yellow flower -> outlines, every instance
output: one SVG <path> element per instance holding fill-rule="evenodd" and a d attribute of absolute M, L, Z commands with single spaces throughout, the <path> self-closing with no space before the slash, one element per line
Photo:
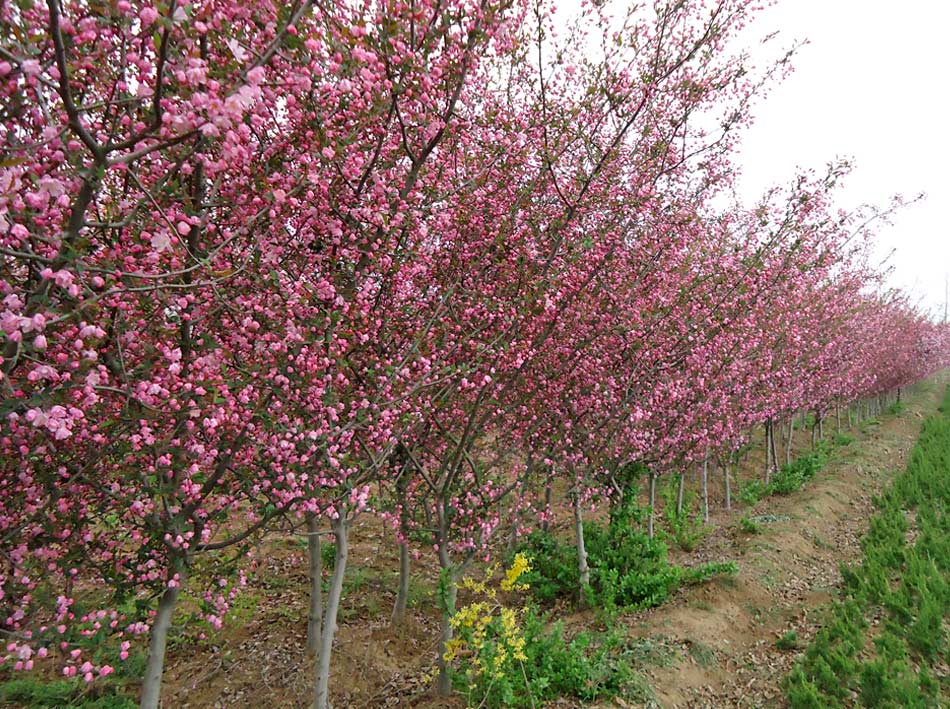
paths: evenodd
<path fill-rule="evenodd" d="M 530 558 L 520 553 L 515 556 L 510 568 L 505 571 L 504 577 L 497 584 L 494 579 L 498 568 L 498 563 L 489 567 L 483 580 L 479 581 L 469 578 L 463 579 L 461 585 L 475 596 L 476 600 L 460 608 L 450 620 L 452 627 L 460 633 L 458 637 L 446 643 L 443 658 L 446 662 L 458 661 L 467 665 L 466 672 L 467 677 L 502 678 L 514 662 L 523 662 L 528 659 L 525 652 L 526 642 L 519 625 L 519 609 L 505 607 L 497 598 L 497 591 L 511 592 L 525 590 L 529 585 L 518 582 L 525 573 L 531 569 Z"/>
<path fill-rule="evenodd" d="M 529 558 L 522 553 L 517 553 L 511 566 L 506 572 L 506 577 L 500 582 L 500 587 L 503 591 L 522 590 L 529 588 L 527 584 L 518 584 L 518 579 L 525 573 L 531 569 Z"/>
<path fill-rule="evenodd" d="M 446 649 L 442 659 L 446 662 L 452 662 L 457 656 L 459 650 L 463 648 L 465 644 L 464 640 L 458 638 L 454 638 L 446 641 Z"/>

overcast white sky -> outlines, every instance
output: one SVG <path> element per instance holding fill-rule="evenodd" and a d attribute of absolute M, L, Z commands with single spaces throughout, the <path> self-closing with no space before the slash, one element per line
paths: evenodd
<path fill-rule="evenodd" d="M 810 41 L 793 61 L 796 71 L 755 108 L 756 122 L 745 136 L 739 161 L 743 172 L 739 185 L 741 195 L 752 199 L 770 185 L 788 182 L 797 166 L 820 169 L 839 156 L 853 158 L 856 167 L 842 192 L 842 207 L 868 202 L 885 205 L 893 193 L 909 196 L 926 191 L 928 198 L 896 215 L 893 226 L 880 228 L 878 240 L 882 256 L 895 249 L 891 262 L 894 268 L 893 283 L 919 298 L 921 307 L 943 314 L 945 274 L 950 272 L 950 129 L 950 2 L 939 0 L 780 0 L 777 6 L 764 11 L 752 28 L 757 36 L 779 29 L 781 39 L 766 46 L 774 53 L 797 38 Z"/>

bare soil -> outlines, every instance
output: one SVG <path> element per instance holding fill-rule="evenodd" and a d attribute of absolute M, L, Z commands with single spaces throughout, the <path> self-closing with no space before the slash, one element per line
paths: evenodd
<path fill-rule="evenodd" d="M 799 492 L 759 502 L 753 509 L 722 510 L 719 472 L 711 480 L 711 532 L 692 553 L 673 553 L 674 560 L 687 565 L 716 560 L 738 560 L 739 575 L 684 590 L 665 606 L 622 618 L 632 635 L 673 650 L 673 662 L 644 665 L 641 669 L 656 693 L 655 707 L 763 707 L 784 705 L 779 683 L 796 659 L 797 651 L 776 649 L 774 641 L 790 630 L 796 631 L 802 648 L 815 633 L 821 618 L 820 609 L 833 597 L 840 582 L 839 564 L 857 559 L 875 496 L 904 465 L 925 415 L 937 408 L 939 387 L 930 384 L 908 394 L 904 413 L 883 416 L 879 424 L 849 431 L 855 442 L 837 449 L 823 470 Z M 312 681 L 312 662 L 305 656 L 306 561 L 301 539 L 271 539 L 259 552 L 259 565 L 235 614 L 222 633 L 206 640 L 186 632 L 170 649 L 163 703 L 165 708 L 307 707 Z M 407 622 L 400 628 L 390 628 L 389 616 L 396 589 L 395 540 L 378 522 L 368 517 L 353 530 L 351 556 L 338 636 L 334 649 L 331 688 L 334 707 L 462 707 L 461 701 L 436 698 L 430 692 L 438 632 L 432 558 L 417 561 Z M 773 515 L 760 534 L 743 533 L 738 522 L 744 516 Z M 760 473 L 763 463 L 761 446 L 750 453 L 740 473 L 743 480 Z M 595 622 L 591 615 L 576 613 L 564 619 L 570 629 Z M 809 447 L 808 434 L 798 431 L 795 451 Z M 567 527 L 566 511 L 561 512 L 558 527 Z M 621 701 L 603 706 L 631 706 Z"/>

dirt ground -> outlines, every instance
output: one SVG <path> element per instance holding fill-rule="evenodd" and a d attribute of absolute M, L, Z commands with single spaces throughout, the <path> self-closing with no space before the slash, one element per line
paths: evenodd
<path fill-rule="evenodd" d="M 904 464 L 925 416 L 936 408 L 942 387 L 930 382 L 905 396 L 906 410 L 899 415 L 885 415 L 878 424 L 847 432 L 856 439 L 851 445 L 837 448 L 824 469 L 797 494 L 766 499 L 751 509 L 722 510 L 716 476 L 711 504 L 713 530 L 692 553 L 672 553 L 673 560 L 687 565 L 714 560 L 737 560 L 739 575 L 684 590 L 665 606 L 622 618 L 633 636 L 663 648 L 664 662 L 645 662 L 641 669 L 656 694 L 650 705 L 668 707 L 763 707 L 784 705 L 779 683 L 795 661 L 796 650 L 777 650 L 774 640 L 793 629 L 803 648 L 816 631 L 821 607 L 831 599 L 840 580 L 839 563 L 856 559 L 875 496 Z M 170 648 L 163 705 L 167 708 L 306 707 L 312 680 L 311 663 L 305 658 L 306 568 L 302 539 L 269 541 L 247 593 L 221 634 L 207 640 L 185 634 Z M 436 567 L 432 559 L 419 561 L 411 592 L 409 618 L 397 631 L 388 626 L 396 585 L 395 540 L 377 522 L 368 518 L 354 532 L 338 640 L 334 648 L 331 687 L 334 707 L 462 707 L 459 701 L 434 698 L 429 691 L 436 653 L 435 579 L 420 570 Z M 744 516 L 766 516 L 759 534 L 742 533 L 738 521 Z M 740 476 L 754 476 L 763 464 L 761 451 L 752 451 Z M 579 613 L 565 619 L 568 627 L 580 627 L 592 619 Z M 808 448 L 807 435 L 798 433 L 797 451 Z M 632 706 L 621 701 L 603 706 Z"/>

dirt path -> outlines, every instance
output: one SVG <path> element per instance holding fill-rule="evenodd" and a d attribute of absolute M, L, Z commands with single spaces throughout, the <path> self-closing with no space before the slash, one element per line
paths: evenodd
<path fill-rule="evenodd" d="M 796 494 L 761 502 L 749 515 L 773 515 L 778 519 L 754 535 L 741 532 L 737 523 L 741 513 L 717 520 L 718 531 L 694 554 L 697 560 L 734 558 L 740 562 L 739 576 L 690 590 L 671 603 L 630 619 L 631 633 L 647 638 L 653 637 L 680 648 L 679 659 L 672 667 L 646 668 L 660 705 L 669 709 L 680 707 L 752 707 L 785 706 L 780 683 L 793 664 L 798 651 L 777 649 L 774 641 L 788 631 L 796 631 L 800 648 L 805 646 L 817 629 L 818 609 L 831 600 L 840 580 L 839 563 L 855 561 L 860 555 L 859 539 L 866 530 L 873 498 L 906 463 L 906 458 L 917 437 L 924 416 L 936 409 L 941 388 L 929 385 L 906 399 L 907 409 L 900 416 L 887 416 L 865 433 L 854 431 L 855 442 L 836 451 L 819 475 Z"/>

